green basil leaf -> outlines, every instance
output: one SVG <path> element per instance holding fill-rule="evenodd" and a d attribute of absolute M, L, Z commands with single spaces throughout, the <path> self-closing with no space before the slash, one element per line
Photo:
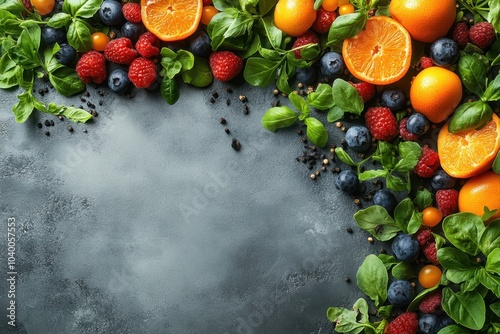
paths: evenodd
<path fill-rule="evenodd" d="M 21 1 L 15 0 L 3 0 L 0 4 L 0 9 L 4 10 L 8 12 L 12 13 L 12 16 L 22 18 L 22 13 L 26 13 L 26 9 L 23 5 Z"/>
<path fill-rule="evenodd" d="M 173 79 L 176 75 L 180 73 L 182 69 L 182 63 L 179 61 L 172 61 L 174 62 L 169 62 L 167 67 L 163 67 L 166 69 L 166 77 L 169 79 Z"/>
<path fill-rule="evenodd" d="M 19 23 L 19 19 L 13 14 L 12 14 L 6 10 L 2 9 L 0 9 L 0 25 L 2 28 L 2 35 L 6 36 L 11 35 L 11 36 L 16 38 L 22 33 L 23 29 L 20 25 Z M 22 5 L 19 1 L 18 4 L 22 6 Z"/>
<path fill-rule="evenodd" d="M 394 218 L 395 222 L 400 229 L 405 233 L 408 233 L 407 226 L 411 218 L 414 211 L 414 207 L 413 203 L 410 198 L 406 198 L 400 202 L 396 207 L 394 211 Z"/>
<path fill-rule="evenodd" d="M 298 114 L 288 107 L 284 106 L 279 107 L 275 107 L 268 109 L 262 118 L 261 122 L 264 127 L 268 130 L 273 132 L 280 128 L 282 128 L 290 126 L 296 122 L 298 118 Z"/>
<path fill-rule="evenodd" d="M 410 190 L 408 189 L 410 186 L 409 181 L 410 180 L 406 181 L 399 176 L 395 175 L 396 174 L 389 173 L 386 177 L 386 187 L 391 190 L 398 191 Z"/>
<path fill-rule="evenodd" d="M 52 47 L 48 47 L 44 50 L 44 54 L 45 68 L 49 73 L 54 71 L 59 68 L 65 67 L 63 64 L 59 63 L 55 57 L 54 57 L 60 48 L 60 47 L 57 43 Z"/>
<path fill-rule="evenodd" d="M 394 256 L 386 254 L 379 254 L 378 256 L 384 264 L 384 265 L 386 268 L 386 270 L 390 270 L 391 268 L 392 267 L 398 263 Z"/>
<path fill-rule="evenodd" d="M 182 66 L 182 70 L 187 70 L 191 69 L 194 65 L 194 57 L 192 53 L 188 51 L 183 50 L 179 50 L 176 54 L 176 59 Z"/>
<path fill-rule="evenodd" d="M 471 332 L 461 326 L 457 325 L 451 325 L 442 329 L 437 333 L 440 334 L 471 334 Z"/>
<path fill-rule="evenodd" d="M 26 69 L 32 69 L 41 66 L 41 59 L 38 51 L 40 44 L 40 38 L 41 30 L 36 25 L 36 28 L 31 28 L 38 32 L 38 37 L 33 37 L 37 33 L 26 29 L 24 29 L 19 37 L 17 42 L 8 52 L 10 59 L 20 66 Z"/>
<path fill-rule="evenodd" d="M 259 27 L 263 32 L 263 36 L 267 37 L 271 47 L 275 49 L 280 49 L 283 43 L 284 43 L 283 32 L 275 26 L 274 21 L 272 17 L 266 16 L 261 18 L 259 22 Z"/>
<path fill-rule="evenodd" d="M 477 278 L 482 285 L 488 289 L 493 292 L 494 295 L 498 298 L 500 298 L 500 276 L 499 276 L 487 271 L 484 267 L 478 270 Z"/>
<path fill-rule="evenodd" d="M 441 286 L 437 285 L 434 285 L 436 286 L 420 291 L 414 298 L 410 304 L 407 308 L 407 311 L 411 312 L 414 311 L 418 310 L 420 303 L 424 298 L 430 294 L 431 294 Z"/>
<path fill-rule="evenodd" d="M 458 71 L 463 84 L 471 92 L 481 96 L 484 91 L 485 87 L 486 77 L 486 68 L 483 64 L 477 57 L 470 55 L 466 54 L 459 58 L 458 65 Z"/>
<path fill-rule="evenodd" d="M 327 121 L 331 123 L 339 120 L 344 116 L 344 112 L 339 106 L 335 105 L 331 107 L 327 114 Z"/>
<path fill-rule="evenodd" d="M 382 178 L 387 176 L 388 172 L 389 171 L 385 170 L 381 169 L 382 170 L 366 170 L 359 174 L 358 177 L 360 181 L 365 181 L 376 178 Z"/>
<path fill-rule="evenodd" d="M 327 110 L 333 107 L 334 104 L 331 85 L 326 84 L 319 84 L 314 92 L 307 95 L 307 102 L 313 107 L 319 110 Z"/>
<path fill-rule="evenodd" d="M 217 8 L 219 11 L 223 11 L 227 9 L 239 9 L 241 10 L 240 2 L 236 0 L 213 0 L 213 6 Z"/>
<path fill-rule="evenodd" d="M 469 269 L 450 269 L 446 270 L 445 274 L 447 279 L 452 282 L 458 284 L 470 280 L 475 276 L 476 270 L 471 268 L 467 268 Z"/>
<path fill-rule="evenodd" d="M 292 89 L 289 84 L 289 77 L 288 73 L 290 68 L 294 70 L 293 66 L 288 66 L 287 62 L 285 62 L 281 68 L 277 71 L 279 72 L 278 77 L 276 81 L 276 85 L 279 90 L 285 94 L 290 94 L 292 93 Z M 303 120 L 307 116 L 304 114 L 299 115 L 299 119 Z"/>
<path fill-rule="evenodd" d="M 489 0 L 488 3 L 489 7 L 488 18 L 488 22 L 490 22 L 493 26 L 496 32 L 499 33 L 500 31 L 500 3 L 497 1 L 493 0 Z"/>
<path fill-rule="evenodd" d="M 442 306 L 444 310 L 453 320 L 462 325 L 473 330 L 478 330 L 482 328 L 485 322 L 485 318 L 486 310 L 485 303 L 481 295 L 476 291 L 470 291 L 464 292 L 460 291 L 456 293 L 448 287 L 442 289 L 443 299 Z"/>
<path fill-rule="evenodd" d="M 493 163 L 492 168 L 493 172 L 500 175 L 500 151 L 499 151 Z"/>
<path fill-rule="evenodd" d="M 191 69 L 182 72 L 182 77 L 184 82 L 192 85 L 196 87 L 205 87 L 209 85 L 213 82 L 213 75 L 211 70 L 207 59 L 202 57 L 195 56 L 194 65 Z"/>
<path fill-rule="evenodd" d="M 406 262 L 400 262 L 393 267 L 391 273 L 394 278 L 404 280 L 408 280 L 412 279 L 416 277 L 415 269 L 414 268 L 410 263 Z"/>
<path fill-rule="evenodd" d="M 94 15 L 99 9 L 103 0 L 64 0 L 63 11 L 70 14 L 74 17 L 86 18 L 90 18 L 94 16 Z"/>
<path fill-rule="evenodd" d="M 395 153 L 396 146 L 392 144 L 384 141 L 379 141 L 376 152 L 373 157 L 374 160 L 379 161 L 384 169 L 393 169 L 396 164 L 398 160 Z"/>
<path fill-rule="evenodd" d="M 377 240 L 382 241 L 387 241 L 395 237 L 397 233 L 401 231 L 401 230 L 396 224 L 385 208 L 377 205 L 373 205 L 365 209 L 359 210 L 354 214 L 354 218 L 357 223 L 359 227 L 373 235 Z"/>
<path fill-rule="evenodd" d="M 466 130 L 475 129 L 479 129 L 485 126 L 491 119 L 493 111 L 489 105 L 483 101 L 479 100 L 479 101 L 470 102 L 466 102 L 462 104 L 456 109 L 451 118 L 448 126 L 448 130 L 452 133 L 457 133 Z"/>
<path fill-rule="evenodd" d="M 160 53 L 162 57 L 162 64 L 164 60 L 168 62 L 173 62 L 173 61 L 177 55 L 176 52 L 167 47 L 163 47 L 160 52 Z"/>
<path fill-rule="evenodd" d="M 31 114 L 35 107 L 34 102 L 34 98 L 30 92 L 25 92 L 18 95 L 18 102 L 13 106 L 12 110 L 14 114 L 16 122 L 21 123 L 25 122 Z"/>
<path fill-rule="evenodd" d="M 484 224 L 480 217 L 474 214 L 466 212 L 455 214 L 446 217 L 441 224 L 446 237 L 454 246 L 468 254 L 476 256 L 479 252 L 479 240 L 485 228 Z"/>
<path fill-rule="evenodd" d="M 259 51 L 260 48 L 261 50 L 261 43 L 259 35 L 255 34 L 250 45 L 241 53 L 241 57 L 244 59 L 245 59 L 253 55 Z"/>
<path fill-rule="evenodd" d="M 86 85 L 81 80 L 76 73 L 74 69 L 66 67 L 62 67 L 55 70 L 49 73 L 49 79 L 52 84 L 57 91 L 61 94 L 65 96 L 71 96 L 84 91 L 86 89 Z"/>
<path fill-rule="evenodd" d="M 500 317 L 500 300 L 498 300 L 493 303 L 489 305 L 490 308 L 496 316 Z"/>
<path fill-rule="evenodd" d="M 364 330 L 365 325 L 357 322 L 358 312 L 353 310 L 349 310 L 344 308 L 338 308 L 332 307 L 327 310 L 327 315 L 328 319 L 333 321 L 336 325 L 336 331 L 340 333 L 359 334 Z"/>
<path fill-rule="evenodd" d="M 360 95 L 354 87 L 346 81 L 342 79 L 338 78 L 333 82 L 332 89 L 333 99 L 336 105 L 337 105 L 345 112 L 349 112 L 353 113 L 357 115 L 361 114 L 364 108 L 364 103 Z"/>
<path fill-rule="evenodd" d="M 424 188 L 422 190 L 418 190 L 416 194 L 415 201 L 417 207 L 421 212 L 425 208 L 432 205 L 433 201 L 433 195 L 428 189 Z"/>
<path fill-rule="evenodd" d="M 76 50 L 81 52 L 85 52 L 92 49 L 92 45 L 91 32 L 88 23 L 82 20 L 78 19 L 73 19 L 72 23 L 69 26 L 67 33 L 67 39 L 69 44 Z"/>
<path fill-rule="evenodd" d="M 279 0 L 259 0 L 258 5 L 259 3 L 259 11 L 261 16 L 263 16 L 269 12 L 278 1 Z"/>
<path fill-rule="evenodd" d="M 398 144 L 398 151 L 401 158 L 394 167 L 394 171 L 401 172 L 405 172 L 412 171 L 418 162 L 421 154 L 421 148 L 419 144 L 415 142 L 409 141 L 403 141 Z"/>
<path fill-rule="evenodd" d="M 254 20 L 252 16 L 248 13 L 241 12 L 232 21 L 226 28 L 223 35 L 225 39 L 233 37 L 238 37 L 246 33 L 251 31 L 253 24 Z"/>
<path fill-rule="evenodd" d="M 374 301 L 375 307 L 378 307 L 384 304 L 387 299 L 388 274 L 383 263 L 376 255 L 370 254 L 365 259 L 361 266 L 359 268 L 356 275 L 357 285 L 361 291 L 363 291 L 370 299 Z"/>
<path fill-rule="evenodd" d="M 481 97 L 483 100 L 488 101 L 495 101 L 500 100 L 500 74 L 498 75 L 497 75 L 493 81 L 489 83 L 484 93 Z"/>
<path fill-rule="evenodd" d="M 413 211 L 410 219 L 408 223 L 408 228 L 407 226 L 408 234 L 414 234 L 419 230 L 422 225 L 423 217 L 422 213 L 420 212 Z"/>
<path fill-rule="evenodd" d="M 326 129 L 320 121 L 313 117 L 308 117 L 303 121 L 307 127 L 306 134 L 309 140 L 315 145 L 320 147 L 324 147 L 328 140 L 328 134 Z"/>
<path fill-rule="evenodd" d="M 0 88 L 5 89 L 13 87 L 18 85 L 17 79 L 18 71 L 22 70 L 9 56 L 7 52 L 0 57 Z"/>
<path fill-rule="evenodd" d="M 310 109 L 308 105 L 304 99 L 295 92 L 291 92 L 288 96 L 289 99 L 292 104 L 301 114 L 306 114 L 304 115 L 308 116 L 310 112 Z"/>
<path fill-rule="evenodd" d="M 172 105 L 176 103 L 180 96 L 180 91 L 179 86 L 176 80 L 174 79 L 165 77 L 162 81 L 160 91 L 161 89 L 161 94 L 164 99 L 168 104 Z"/>
<path fill-rule="evenodd" d="M 492 250 L 488 256 L 487 257 L 485 268 L 488 272 L 493 273 L 500 275 L 500 248 L 495 248 L 497 249 Z"/>
<path fill-rule="evenodd" d="M 480 238 L 479 243 L 479 247 L 482 253 L 487 256 L 494 250 L 500 247 L 500 219 L 496 219 L 488 224 L 485 229 Z"/>
<path fill-rule="evenodd" d="M 283 58 L 281 53 L 273 49 L 264 48 L 260 48 L 258 51 L 260 55 L 264 58 L 268 60 L 277 61 L 281 60 Z"/>
<path fill-rule="evenodd" d="M 275 80 L 276 76 L 276 72 L 278 68 L 281 64 L 281 61 L 273 61 L 264 59 L 257 57 L 251 57 L 247 59 L 243 74 L 246 81 L 250 84 L 254 86 L 264 87 L 269 85 Z"/>
<path fill-rule="evenodd" d="M 348 154 L 342 147 L 336 147 L 335 149 L 335 153 L 338 158 L 343 162 L 348 165 L 352 166 L 356 166 L 356 164 Z"/>
<path fill-rule="evenodd" d="M 71 21 L 71 15 L 66 13 L 61 12 L 55 14 L 48 20 L 47 24 L 51 27 L 55 28 L 59 28 L 66 27 Z"/>
<path fill-rule="evenodd" d="M 224 36 L 224 34 L 227 28 L 232 22 L 234 20 L 233 16 L 226 12 L 220 10 L 224 10 L 216 7 L 221 11 L 214 16 L 207 27 L 207 32 L 210 36 L 212 49 L 215 51 L 223 44 L 226 39 Z"/>
<path fill-rule="evenodd" d="M 452 269 L 465 270 L 469 269 L 470 265 L 470 261 L 468 255 L 462 251 L 458 249 L 450 247 L 445 247 L 438 249 L 437 254 L 438 259 L 441 265 L 446 269 Z"/>
<path fill-rule="evenodd" d="M 76 122 L 85 123 L 93 118 L 93 117 L 90 113 L 83 109 L 70 106 L 71 107 L 62 107 L 62 111 L 61 114 L 70 120 Z"/>
<path fill-rule="evenodd" d="M 331 26 L 328 35 L 328 39 L 326 45 L 334 51 L 340 52 L 341 50 L 344 39 L 350 38 L 356 36 L 364 27 L 366 23 L 367 19 L 367 15 L 362 12 L 353 13 L 344 15 L 337 17 Z"/>

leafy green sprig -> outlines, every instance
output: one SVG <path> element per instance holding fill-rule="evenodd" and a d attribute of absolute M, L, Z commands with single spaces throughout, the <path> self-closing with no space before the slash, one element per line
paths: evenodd
<path fill-rule="evenodd" d="M 474 15 L 474 22 L 477 23 L 483 21 L 487 21 L 491 23 L 497 33 L 500 33 L 500 3 L 496 0 L 457 0 L 460 6 L 461 11 L 457 14 L 459 19 L 464 15 L 464 12 L 468 11 Z"/>

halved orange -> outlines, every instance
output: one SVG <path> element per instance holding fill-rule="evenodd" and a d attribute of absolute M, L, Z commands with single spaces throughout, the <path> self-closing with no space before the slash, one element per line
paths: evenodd
<path fill-rule="evenodd" d="M 466 130 L 459 133 L 453 134 L 448 131 L 448 122 L 443 126 L 439 133 L 437 143 L 441 167 L 450 175 L 457 178 L 468 178 L 480 174 L 489 170 L 492 166 L 494 160 L 500 148 L 500 120 L 498 116 L 493 114 L 492 120 L 485 126 L 479 130 Z"/>
<path fill-rule="evenodd" d="M 375 16 L 368 19 L 365 29 L 353 38 L 346 39 L 343 43 L 342 54 L 346 65 L 351 74 L 360 80 L 377 85 L 385 85 L 393 83 L 402 78 L 407 72 L 410 66 L 411 62 L 412 47 L 410 34 L 400 23 L 386 16 Z"/>
<path fill-rule="evenodd" d="M 197 29 L 199 25 L 202 13 L 203 4 L 202 0 L 141 0 L 141 9 L 142 21 L 146 28 L 160 39 L 164 41 L 173 41 L 182 40 L 193 34 Z"/>

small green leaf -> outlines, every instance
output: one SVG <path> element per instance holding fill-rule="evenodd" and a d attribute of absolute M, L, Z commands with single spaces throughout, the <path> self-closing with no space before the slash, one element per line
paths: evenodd
<path fill-rule="evenodd" d="M 396 207 L 394 211 L 394 218 L 395 222 L 400 229 L 405 233 L 408 233 L 407 226 L 412 216 L 413 210 L 414 212 L 414 207 L 413 203 L 410 198 L 406 198 L 400 202 Z"/>
<path fill-rule="evenodd" d="M 333 105 L 328 112 L 327 117 L 327 121 L 331 123 L 339 120 L 344 116 L 344 112 L 339 106 L 335 105 Z"/>
<path fill-rule="evenodd" d="M 476 256 L 479 252 L 479 239 L 485 228 L 484 224 L 480 217 L 474 214 L 466 212 L 462 212 L 448 216 L 442 221 L 442 227 L 446 237 L 453 245 L 464 252 Z"/>
<path fill-rule="evenodd" d="M 404 280 L 409 280 L 415 278 L 416 276 L 415 270 L 411 264 L 407 262 L 400 262 L 393 267 L 391 273 L 394 278 Z"/>
<path fill-rule="evenodd" d="M 488 224 L 485 229 L 480 238 L 479 243 L 479 247 L 482 253 L 487 256 L 495 249 L 500 248 L 500 219 L 496 219 Z"/>
<path fill-rule="evenodd" d="M 436 286 L 423 290 L 416 295 L 413 299 L 409 306 L 407 307 L 407 311 L 409 311 L 409 312 L 418 310 L 419 305 L 422 300 L 427 296 L 432 293 L 440 287 L 441 286 L 437 285 Z"/>
<path fill-rule="evenodd" d="M 474 93 L 480 97 L 484 91 L 486 79 L 486 68 L 480 60 L 476 57 L 472 55 L 465 54 L 461 56 L 458 62 L 458 71 L 463 84 L 470 92 Z"/>
<path fill-rule="evenodd" d="M 264 127 L 268 130 L 273 132 L 280 128 L 282 128 L 290 126 L 296 122 L 298 118 L 298 114 L 290 108 L 286 106 L 279 107 L 275 107 L 268 109 L 262 118 L 261 122 Z"/>
<path fill-rule="evenodd" d="M 196 87 L 205 87 L 209 85 L 213 82 L 213 75 L 211 70 L 207 59 L 202 57 L 197 57 L 196 55 L 194 65 L 191 69 L 182 72 L 182 77 L 184 82 L 192 85 Z"/>
<path fill-rule="evenodd" d="M 307 102 L 313 107 L 319 110 L 327 110 L 333 107 L 334 105 L 332 90 L 331 86 L 327 84 L 319 84 L 315 91 L 308 94 L 307 98 Z"/>
<path fill-rule="evenodd" d="M 487 257 L 485 268 L 488 272 L 493 273 L 500 275 L 500 248 L 497 248 L 492 251 L 491 251 Z"/>
<path fill-rule="evenodd" d="M 342 79 L 338 78 L 333 82 L 332 89 L 333 99 L 336 105 L 338 105 L 344 112 L 348 112 L 353 113 L 357 115 L 361 114 L 364 108 L 364 103 L 360 95 L 354 87 L 346 81 Z"/>
<path fill-rule="evenodd" d="M 485 126 L 491 119 L 493 112 L 489 104 L 480 100 L 478 101 L 470 102 L 466 102 L 462 104 L 456 109 L 451 118 L 448 126 L 448 130 L 452 133 L 458 133 L 465 130 L 479 129 Z"/>
<path fill-rule="evenodd" d="M 281 61 L 273 61 L 256 57 L 251 57 L 247 59 L 244 70 L 243 75 L 246 81 L 250 84 L 254 86 L 263 87 L 267 86 L 272 83 L 275 79 L 277 70 L 281 64 Z"/>
<path fill-rule="evenodd" d="M 34 99 L 30 92 L 25 92 L 18 95 L 18 102 L 13 106 L 12 110 L 14 114 L 16 122 L 21 123 L 25 122 L 31 114 L 35 108 L 33 99 Z"/>
<path fill-rule="evenodd" d="M 339 52 L 341 51 L 342 44 L 345 39 L 353 37 L 357 35 L 364 27 L 366 23 L 367 19 L 367 15 L 362 12 L 353 13 L 344 15 L 337 17 L 331 26 L 328 35 L 328 40 L 326 44 L 328 46 L 333 50 Z"/>
<path fill-rule="evenodd" d="M 354 214 L 354 218 L 357 223 L 359 227 L 368 232 L 375 237 L 378 241 L 387 241 L 395 237 L 397 233 L 401 231 L 387 211 L 383 206 L 373 205 L 367 208 L 359 210 Z"/>
<path fill-rule="evenodd" d="M 48 20 L 47 24 L 51 27 L 55 28 L 59 28 L 66 27 L 71 21 L 71 15 L 69 14 L 60 12 L 55 14 Z"/>
<path fill-rule="evenodd" d="M 462 325 L 473 330 L 480 330 L 483 326 L 485 322 L 485 318 L 486 310 L 485 303 L 481 295 L 476 291 L 470 291 L 464 292 L 460 291 L 455 293 L 450 288 L 446 287 L 442 290 L 443 298 L 442 306 L 444 310 L 453 320 Z"/>
<path fill-rule="evenodd" d="M 484 93 L 481 97 L 484 101 L 496 101 L 500 99 L 500 74 L 498 75 L 497 75 L 493 81 L 489 83 Z"/>
<path fill-rule="evenodd" d="M 388 274 L 382 261 L 375 255 L 371 254 L 366 257 L 363 263 L 359 268 L 356 275 L 357 285 L 361 291 L 363 291 L 370 299 L 374 301 L 375 307 L 378 307 L 384 304 L 387 299 Z"/>
<path fill-rule="evenodd" d="M 427 207 L 431 206 L 433 202 L 433 195 L 428 189 L 424 188 L 422 190 L 418 190 L 415 199 L 415 203 L 418 209 L 421 211 Z"/>
<path fill-rule="evenodd" d="M 68 29 L 67 36 L 68 43 L 76 50 L 81 52 L 85 52 L 92 49 L 92 44 L 91 33 L 89 25 L 84 21 L 80 19 L 73 19 L 72 23 L 70 24 Z"/>
<path fill-rule="evenodd" d="M 86 85 L 81 80 L 78 76 L 74 69 L 66 67 L 61 67 L 49 73 L 49 79 L 52 84 L 57 91 L 64 96 L 72 96 L 78 93 L 82 92 L 86 89 Z"/>
<path fill-rule="evenodd" d="M 308 105 L 304 99 L 295 92 L 291 92 L 288 96 L 289 99 L 292 104 L 301 114 L 306 114 L 304 115 L 308 116 L 310 112 L 310 109 Z"/>
<path fill-rule="evenodd" d="M 321 147 L 325 146 L 328 140 L 328 134 L 325 127 L 320 121 L 313 117 L 308 117 L 303 121 L 307 127 L 306 132 L 308 139 L 312 141 L 314 145 Z"/>
<path fill-rule="evenodd" d="M 470 268 L 470 263 L 468 255 L 460 250 L 452 247 L 442 247 L 437 252 L 437 256 L 440 263 L 445 269 L 451 269 L 466 270 Z"/>
<path fill-rule="evenodd" d="M 338 158 L 343 162 L 351 166 L 356 166 L 356 164 L 348 154 L 342 147 L 336 147 L 335 149 L 335 153 Z"/>
<path fill-rule="evenodd" d="M 180 91 L 179 86 L 176 80 L 165 77 L 164 77 L 162 81 L 160 91 L 161 89 L 161 94 L 164 99 L 168 104 L 172 105 L 176 103 L 180 96 Z"/>
<path fill-rule="evenodd" d="M 192 53 L 188 51 L 183 50 L 179 50 L 176 54 L 176 61 L 177 61 L 181 64 L 182 68 L 182 70 L 190 70 L 194 65 L 194 57 Z"/>

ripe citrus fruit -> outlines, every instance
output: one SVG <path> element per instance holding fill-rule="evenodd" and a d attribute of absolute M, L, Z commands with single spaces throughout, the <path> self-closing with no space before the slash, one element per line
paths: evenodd
<path fill-rule="evenodd" d="M 41 16 L 51 13 L 55 6 L 55 0 L 31 0 L 32 5 Z"/>
<path fill-rule="evenodd" d="M 423 70 L 417 74 L 413 80 L 410 89 L 410 100 L 414 109 L 427 117 L 432 123 L 439 123 L 445 120 L 455 109 L 461 100 L 462 96 L 462 84 L 458 75 L 447 69 L 435 66 L 433 66 Z"/>
<path fill-rule="evenodd" d="M 202 0 L 141 0 L 141 7 L 142 21 L 146 28 L 160 39 L 164 41 L 175 41 L 185 39 L 194 33 L 197 29 L 201 19 L 203 4 Z"/>
<path fill-rule="evenodd" d="M 408 31 L 413 39 L 423 42 L 430 43 L 441 37 L 445 36 L 455 20 L 456 14 L 456 0 L 391 0 L 389 7 L 391 17 L 401 23 Z"/>
<path fill-rule="evenodd" d="M 500 176 L 492 171 L 487 171 L 468 180 L 462 187 L 459 192 L 458 202 L 459 212 L 470 212 L 481 216 L 484 212 L 484 206 L 487 206 L 489 210 L 497 209 L 498 211 L 492 216 L 490 220 L 493 220 L 500 217 Z"/>
<path fill-rule="evenodd" d="M 467 130 L 454 134 L 448 132 L 448 123 L 443 126 L 440 131 L 438 136 L 437 145 L 441 166 L 449 175 L 458 178 L 467 178 L 478 175 L 489 170 L 492 166 L 494 160 L 500 148 L 500 118 L 493 113 L 492 120 L 488 124 L 479 130 Z M 497 190 L 496 198 L 500 197 Z"/>
<path fill-rule="evenodd" d="M 404 27 L 396 21 L 386 16 L 375 16 L 368 19 L 365 29 L 353 38 L 346 39 L 343 43 L 342 53 L 345 63 L 351 74 L 360 80 L 373 84 L 380 85 L 384 85 L 396 82 L 406 74 L 410 66 L 412 49 L 411 44 L 411 37 Z"/>
<path fill-rule="evenodd" d="M 274 16 L 274 22 L 277 27 L 288 35 L 294 37 L 302 36 L 313 24 L 316 18 L 316 12 L 314 9 L 314 0 L 279 0 L 275 7 Z"/>

